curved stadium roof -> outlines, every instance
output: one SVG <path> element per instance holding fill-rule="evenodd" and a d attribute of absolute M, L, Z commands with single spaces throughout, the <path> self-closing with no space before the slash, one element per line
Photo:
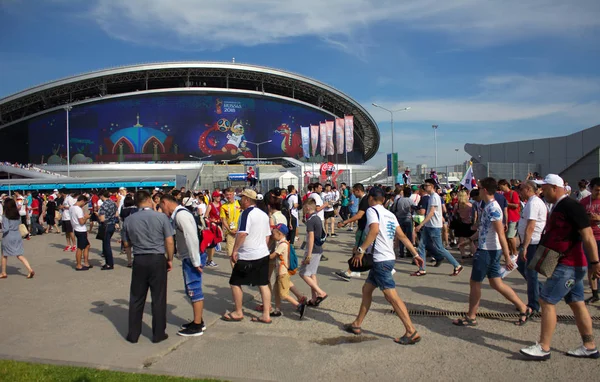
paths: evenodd
<path fill-rule="evenodd" d="M 0 129 L 7 126 L 50 110 L 70 104 L 99 100 L 103 97 L 131 94 L 138 94 L 145 91 L 155 91 L 184 89 L 208 91 L 228 90 L 233 91 L 255 92 L 260 95 L 272 96 L 309 104 L 340 117 L 349 114 L 354 115 L 355 136 L 363 149 L 365 161 L 373 157 L 379 148 L 380 138 L 377 124 L 371 116 L 359 103 L 340 91 L 321 82 L 301 75 L 266 67 L 244 64 L 216 62 L 169 62 L 126 66 L 96 71 L 42 84 L 0 99 Z"/>

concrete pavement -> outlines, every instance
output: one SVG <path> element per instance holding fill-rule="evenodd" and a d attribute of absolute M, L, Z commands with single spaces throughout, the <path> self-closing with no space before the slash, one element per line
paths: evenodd
<path fill-rule="evenodd" d="M 116 267 L 114 271 L 99 271 L 101 242 L 92 238 L 92 263 L 96 267 L 86 272 L 74 272 L 74 253 L 62 252 L 65 237 L 53 234 L 33 238 L 25 243 L 26 255 L 37 273 L 33 280 L 25 279 L 26 271 L 16 259 L 9 258 L 8 278 L 0 281 L 0 357 L 90 366 L 104 368 L 198 377 L 212 377 L 230 380 L 335 380 L 356 381 L 368 378 L 389 381 L 405 378 L 420 380 L 472 380 L 484 378 L 491 381 L 522 379 L 596 379 L 600 366 L 598 360 L 580 360 L 566 357 L 562 353 L 581 344 L 574 321 L 559 323 L 553 342 L 552 360 L 541 363 L 524 362 L 518 352 L 520 348 L 534 343 L 539 333 L 539 320 L 534 320 L 522 328 L 514 326 L 512 320 L 480 320 L 477 328 L 459 328 L 451 325 L 451 318 L 414 316 L 413 321 L 423 339 L 418 345 L 405 347 L 395 344 L 391 339 L 403 334 L 402 326 L 379 291 L 375 292 L 371 310 L 363 325 L 363 336 L 354 336 L 341 331 L 341 325 L 352 321 L 358 311 L 363 280 L 342 281 L 332 276 L 332 272 L 344 268 L 351 248 L 352 234 L 344 231 L 336 238 L 329 239 L 325 248 L 330 261 L 321 263 L 318 282 L 330 297 L 318 308 L 308 309 L 305 320 L 299 321 L 289 305 L 283 304 L 284 317 L 273 318 L 273 325 L 264 325 L 250 322 L 258 290 L 247 287 L 244 299 L 246 319 L 238 324 L 219 321 L 221 314 L 233 306 L 228 282 L 230 269 L 226 258 L 220 254 L 216 260 L 220 268 L 206 270 L 204 287 L 207 331 L 202 337 L 184 338 L 176 335 L 177 328 L 192 317 L 191 308 L 184 294 L 180 264 L 177 260 L 169 276 L 168 313 L 168 340 L 158 344 L 151 344 L 151 315 L 145 315 L 142 336 L 137 345 L 126 342 L 130 271 L 115 242 Z M 413 268 L 407 259 L 397 263 L 395 279 L 398 291 L 410 310 L 440 310 L 463 311 L 467 309 L 470 262 L 465 262 L 466 270 L 458 277 L 448 277 L 452 270 L 447 263 L 438 268 L 429 267 L 427 277 L 408 277 Z M 514 313 L 514 308 L 486 285 L 480 311 Z M 526 299 L 526 284 L 516 271 L 506 279 L 522 299 Z M 305 293 L 310 293 L 308 288 L 296 275 L 292 280 Z M 561 303 L 558 308 L 560 314 L 572 314 L 567 306 Z M 600 315 L 599 306 L 589 307 L 592 315 Z M 598 335 L 599 323 L 595 320 L 595 331 Z"/>

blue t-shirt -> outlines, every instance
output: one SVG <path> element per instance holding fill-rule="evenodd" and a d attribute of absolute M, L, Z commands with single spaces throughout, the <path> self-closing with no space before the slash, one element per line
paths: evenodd
<path fill-rule="evenodd" d="M 358 212 L 359 204 L 360 200 L 352 193 L 351 192 L 349 199 L 350 202 L 349 207 L 349 211 L 354 214 L 355 214 Z"/>
<path fill-rule="evenodd" d="M 508 207 L 508 203 L 506 199 L 503 194 L 497 192 L 493 194 L 496 201 L 500 207 L 502 212 L 504 212 L 504 209 Z M 503 224 L 507 223 L 506 222 L 507 216 L 504 216 L 504 213 L 503 216 Z"/>

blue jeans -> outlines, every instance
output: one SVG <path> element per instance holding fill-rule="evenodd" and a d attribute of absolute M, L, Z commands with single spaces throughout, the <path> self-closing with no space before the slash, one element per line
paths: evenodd
<path fill-rule="evenodd" d="M 394 268 L 395 262 L 394 260 L 387 260 L 389 261 L 375 262 L 374 261 L 372 269 L 369 272 L 366 282 L 380 288 L 382 291 L 388 289 L 394 289 L 396 285 L 391 273 Z"/>
<path fill-rule="evenodd" d="M 426 265 L 426 248 L 430 248 L 433 252 L 433 254 L 438 260 L 439 256 L 446 259 L 455 268 L 460 266 L 454 257 L 443 247 L 441 234 L 442 228 L 423 227 L 421 230 L 421 239 L 419 243 L 418 251 L 419 255 L 425 262 L 421 270 L 425 271 Z"/>
<path fill-rule="evenodd" d="M 538 279 L 538 273 L 534 270 L 528 269 L 528 266 L 533 258 L 538 247 L 538 245 L 530 244 L 527 248 L 526 254 L 527 260 L 525 261 L 520 257 L 518 258 L 517 263 L 519 273 L 524 277 L 527 282 L 527 291 L 528 301 L 527 306 L 536 311 L 541 311 L 539 300 L 541 289 L 541 285 Z"/>
<path fill-rule="evenodd" d="M 497 278 L 501 278 L 500 267 L 500 260 L 502 256 L 502 250 L 488 250 L 478 249 L 474 256 L 471 276 L 471 280 L 480 283 L 484 281 L 485 277 L 489 279 Z"/>
<path fill-rule="evenodd" d="M 399 221 L 399 224 L 402 230 L 412 243 L 412 239 L 414 224 L 411 217 L 410 219 Z M 405 251 L 405 246 L 400 241 L 399 246 L 399 253 L 401 256 L 404 255 Z"/>
<path fill-rule="evenodd" d="M 576 267 L 559 264 L 556 268 L 551 277 L 546 280 L 540 293 L 540 298 L 550 304 L 555 305 L 563 298 L 567 304 L 584 301 L 584 292 L 583 279 L 586 277 L 587 267 Z"/>
<path fill-rule="evenodd" d="M 110 266 L 114 266 L 113 254 L 111 246 L 111 240 L 113 235 L 115 231 L 115 224 L 106 224 L 106 232 L 104 238 L 102 242 L 102 251 L 105 257 L 106 265 Z"/>
<path fill-rule="evenodd" d="M 182 268 L 185 290 L 192 303 L 204 300 L 204 296 L 202 286 L 202 278 L 203 274 L 196 269 L 192 264 L 191 260 L 188 258 L 182 259 Z M 200 254 L 201 266 L 204 267 L 206 263 L 207 257 L 206 253 Z"/>

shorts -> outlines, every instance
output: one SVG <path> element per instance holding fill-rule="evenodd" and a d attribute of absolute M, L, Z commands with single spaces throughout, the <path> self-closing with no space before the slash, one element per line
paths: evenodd
<path fill-rule="evenodd" d="M 196 269 L 189 258 L 182 259 L 182 264 L 183 278 L 185 287 L 185 291 L 192 303 L 204 300 L 204 296 L 202 286 L 202 276 L 203 274 Z M 204 253 L 200 255 L 202 267 L 206 264 L 207 256 L 208 254 Z"/>
<path fill-rule="evenodd" d="M 81 249 L 82 250 L 86 248 L 90 245 L 87 232 L 75 232 L 75 236 L 77 240 L 77 249 Z"/>
<path fill-rule="evenodd" d="M 546 280 L 542 287 L 539 298 L 555 306 L 562 298 L 567 304 L 584 301 L 584 289 L 583 280 L 586 274 L 586 267 L 575 267 L 559 264 L 556 268 L 551 277 Z"/>
<path fill-rule="evenodd" d="M 230 285 L 239 286 L 245 285 L 256 286 L 265 286 L 269 284 L 269 255 L 257 260 L 239 260 L 235 263 L 229 282 Z"/>
<path fill-rule="evenodd" d="M 517 222 L 509 222 L 508 225 L 508 229 L 506 233 L 506 237 L 509 239 L 515 238 L 517 234 Z"/>
<path fill-rule="evenodd" d="M 300 276 L 305 276 L 309 277 L 317 274 L 318 269 L 322 255 L 322 253 L 317 254 L 313 253 L 312 256 L 310 263 L 305 265 L 304 264 L 300 266 L 299 273 Z M 305 256 L 306 258 L 306 253 Z"/>
<path fill-rule="evenodd" d="M 45 219 L 47 224 L 50 226 L 54 226 L 56 224 L 55 220 L 55 216 L 52 214 L 47 214 Z"/>
<path fill-rule="evenodd" d="M 279 275 L 277 277 L 275 287 L 275 293 L 282 298 L 285 298 L 289 296 L 289 292 L 292 284 L 291 281 L 290 275 L 286 272 L 285 274 Z"/>
<path fill-rule="evenodd" d="M 361 246 L 364 241 L 364 240 L 366 237 L 366 236 L 363 230 L 358 230 L 358 228 L 355 234 L 355 247 L 357 247 Z"/>
<path fill-rule="evenodd" d="M 478 249 L 474 256 L 471 276 L 471 280 L 477 282 L 482 282 L 486 276 L 490 279 L 495 278 L 501 278 L 500 265 L 500 259 L 502 255 L 502 250 L 488 250 Z"/>
<path fill-rule="evenodd" d="M 66 233 L 72 233 L 73 231 L 73 229 L 72 224 L 70 220 L 63 220 L 62 223 L 63 232 Z"/>
<path fill-rule="evenodd" d="M 226 248 L 228 256 L 231 257 L 233 252 L 235 241 L 236 236 L 235 235 L 227 234 L 225 239 L 226 241 Z"/>
<path fill-rule="evenodd" d="M 327 220 L 331 218 L 334 218 L 335 216 L 335 211 L 325 211 L 324 214 L 324 219 Z"/>
<path fill-rule="evenodd" d="M 388 289 L 394 289 L 396 285 L 391 272 L 394 268 L 395 262 L 394 260 L 390 260 L 386 261 L 378 262 L 373 262 L 373 266 L 368 275 L 366 282 L 375 286 L 381 289 L 382 291 Z"/>

